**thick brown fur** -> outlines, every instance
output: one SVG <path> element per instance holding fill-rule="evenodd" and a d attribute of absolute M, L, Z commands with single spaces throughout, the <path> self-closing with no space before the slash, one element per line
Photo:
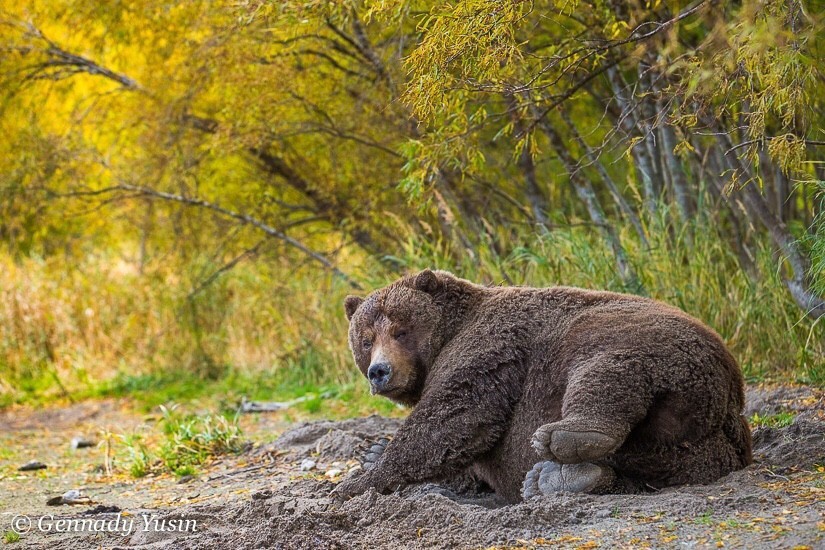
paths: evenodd
<path fill-rule="evenodd" d="M 356 362 L 365 376 L 377 353 L 393 368 L 383 395 L 414 408 L 400 430 L 368 471 L 343 481 L 336 490 L 337 497 L 353 496 L 373 487 L 384 493 L 412 483 L 443 478 L 469 469 L 510 502 L 521 500 L 524 477 L 539 461 L 549 459 L 559 463 L 592 462 L 615 472 L 615 480 L 601 491 L 628 491 L 690 483 L 708 483 L 751 462 L 751 435 L 743 415 L 743 377 L 737 364 L 716 332 L 676 308 L 642 297 L 572 288 L 483 287 L 444 272 L 427 270 L 401 279 L 363 299 L 349 296 L 344 306 L 350 322 L 349 342 Z M 563 437 L 596 434 L 597 447 L 565 447 Z M 548 446 L 534 449 L 534 435 Z"/>

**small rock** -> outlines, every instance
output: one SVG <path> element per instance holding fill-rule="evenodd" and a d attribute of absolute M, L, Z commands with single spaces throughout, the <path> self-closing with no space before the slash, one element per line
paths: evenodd
<path fill-rule="evenodd" d="M 573 524 L 578 524 L 582 523 L 582 519 L 578 518 L 574 514 L 570 514 L 568 517 L 568 523 Z"/>
<path fill-rule="evenodd" d="M 48 468 L 44 463 L 38 461 L 32 460 L 23 465 L 18 468 L 19 471 L 34 471 Z"/>
<path fill-rule="evenodd" d="M 82 491 L 75 489 L 71 489 L 63 494 L 62 498 L 65 504 L 71 504 L 78 503 L 82 501 L 89 501 L 88 497 L 83 495 Z"/>
<path fill-rule="evenodd" d="M 342 473 L 341 469 L 334 468 L 329 470 L 324 474 L 328 477 L 332 479 L 338 476 Z"/>
<path fill-rule="evenodd" d="M 302 461 L 300 465 L 300 470 L 303 471 L 308 471 L 312 470 L 316 467 L 316 463 L 314 460 L 310 459 L 307 458 Z"/>
<path fill-rule="evenodd" d="M 374 520 L 370 517 L 364 517 L 358 521 L 356 525 L 361 528 L 365 528 L 368 527 L 373 524 Z"/>
<path fill-rule="evenodd" d="M 185 484 L 190 482 L 197 478 L 196 477 L 196 476 L 187 474 L 183 476 L 178 479 L 177 484 Z"/>
<path fill-rule="evenodd" d="M 71 441 L 71 446 L 72 450 L 75 450 L 83 448 L 87 448 L 95 446 L 95 442 L 85 438 L 81 437 L 74 437 Z"/>
<path fill-rule="evenodd" d="M 88 504 L 92 503 L 91 499 L 83 494 L 80 490 L 72 489 L 60 496 L 51 498 L 47 501 L 47 505 L 52 506 L 67 505 Z"/>
<path fill-rule="evenodd" d="M 251 498 L 254 500 L 264 500 L 272 498 L 273 494 L 271 490 L 263 490 L 252 493 Z"/>
<path fill-rule="evenodd" d="M 608 509 L 602 509 L 597 511 L 594 515 L 597 518 L 607 518 L 612 516 L 612 511 Z"/>

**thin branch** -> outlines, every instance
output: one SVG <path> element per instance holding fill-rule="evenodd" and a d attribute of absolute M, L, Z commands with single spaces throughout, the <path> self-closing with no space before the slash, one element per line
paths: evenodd
<path fill-rule="evenodd" d="M 671 19 L 663 22 L 649 21 L 641 23 L 632 30 L 626 38 L 620 40 L 610 41 L 605 44 L 595 47 L 585 46 L 574 50 L 564 55 L 555 56 L 553 60 L 542 68 L 525 86 L 529 86 L 544 74 L 561 62 L 577 56 L 582 53 L 587 53 L 582 57 L 577 59 L 577 64 L 597 54 L 604 53 L 617 47 L 646 40 L 671 27 L 678 22 L 695 13 L 706 4 L 709 0 L 700 0 L 687 8 Z M 642 28 L 649 25 L 656 25 L 654 29 L 643 34 L 636 35 Z"/>
<path fill-rule="evenodd" d="M 563 103 L 581 89 L 598 76 L 617 64 L 620 60 L 616 59 L 603 65 L 580 80 L 565 92 L 559 96 L 548 106 L 540 112 L 537 115 L 524 129 L 524 133 L 528 133 L 533 131 L 538 123 L 543 119 L 554 109 Z M 515 136 L 521 139 L 524 134 Z"/>
<path fill-rule="evenodd" d="M 131 191 L 143 195 L 180 203 L 189 206 L 195 206 L 211 210 L 225 216 L 253 226 L 270 236 L 286 243 L 322 265 L 334 274 L 349 283 L 353 288 L 358 289 L 362 288 L 358 282 L 335 266 L 331 261 L 322 254 L 308 247 L 294 238 L 263 222 L 248 215 L 233 211 L 208 201 L 165 192 L 141 186 L 122 183 L 108 189 Z"/>
<path fill-rule="evenodd" d="M 265 239 L 258 242 L 257 244 L 238 255 L 213 272 L 188 294 L 186 298 L 191 299 L 201 292 L 222 275 L 232 269 L 238 264 L 245 259 L 256 255 L 260 249 L 268 240 Z"/>
<path fill-rule="evenodd" d="M 734 151 L 747 146 L 762 142 L 763 140 L 786 139 L 785 136 L 764 136 L 766 137 L 746 141 L 733 146 L 724 153 L 727 155 Z M 801 141 L 803 141 L 805 145 L 816 146 L 825 146 L 825 141 L 815 140 L 808 140 L 806 139 Z"/>
<path fill-rule="evenodd" d="M 32 66 L 32 70 L 25 79 L 53 79 L 58 80 L 82 72 L 92 75 L 99 75 L 118 83 L 126 89 L 137 91 L 145 91 L 135 80 L 123 74 L 109 69 L 85 57 L 71 53 L 61 48 L 46 36 L 40 29 L 30 22 L 19 24 L 25 28 L 27 34 L 45 43 L 46 47 L 39 50 L 47 56 L 47 61 Z M 35 48 L 21 48 L 21 51 L 31 51 Z"/>

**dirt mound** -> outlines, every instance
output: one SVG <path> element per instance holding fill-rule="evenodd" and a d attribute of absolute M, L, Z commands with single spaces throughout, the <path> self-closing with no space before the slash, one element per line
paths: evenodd
<path fill-rule="evenodd" d="M 398 494 L 384 495 L 368 492 L 337 507 L 327 498 L 334 485 L 323 472 L 332 461 L 352 459 L 352 454 L 365 443 L 394 433 L 400 422 L 375 416 L 341 422 L 322 422 L 300 425 L 260 452 L 278 456 L 272 468 L 244 481 L 250 493 L 218 503 L 187 505 L 171 510 L 140 511 L 155 514 L 159 520 L 197 519 L 197 532 L 137 531 L 127 537 L 78 535 L 35 540 L 27 547 L 81 548 L 90 545 L 212 550 L 226 548 L 475 548 L 507 546 L 596 548 L 629 547 L 686 547 L 813 548 L 825 545 L 825 408 L 820 398 L 779 393 L 774 400 L 767 391 L 759 396 L 765 406 L 788 412 L 796 402 L 802 411 L 788 427 L 760 428 L 754 434 L 756 464 L 710 485 L 673 488 L 649 494 L 599 496 L 564 494 L 506 506 L 467 479 L 445 484 L 427 484 L 408 488 Z M 310 456 L 318 462 L 318 474 L 301 473 L 297 463 Z"/>
<path fill-rule="evenodd" d="M 791 425 L 784 429 L 766 428 L 756 429 L 753 435 L 755 460 L 765 467 L 773 467 L 775 473 L 784 473 L 800 467 L 806 467 L 814 463 L 825 465 L 825 430 L 823 424 L 823 411 L 806 411 L 801 413 L 796 417 Z"/>
<path fill-rule="evenodd" d="M 374 415 L 368 417 L 352 419 L 338 422 L 326 421 L 302 423 L 284 434 L 272 444 L 264 448 L 259 452 L 268 453 L 274 450 L 286 453 L 289 458 L 300 458 L 317 455 L 329 460 L 346 460 L 354 458 L 365 443 L 374 441 L 392 434 L 401 426 L 403 420 L 386 418 Z"/>
<path fill-rule="evenodd" d="M 820 390 L 804 386 L 786 387 L 771 388 L 747 387 L 744 413 L 749 418 L 756 414 L 762 416 L 768 416 L 787 411 L 801 412 L 811 410 L 822 410 L 825 406 L 825 394 Z"/>

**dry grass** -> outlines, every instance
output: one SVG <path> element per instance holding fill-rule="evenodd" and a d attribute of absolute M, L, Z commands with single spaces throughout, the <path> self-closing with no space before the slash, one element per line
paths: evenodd
<path fill-rule="evenodd" d="M 17 263 L 3 256 L 0 265 L 0 403 L 21 400 L 34 395 L 49 397 L 76 391 L 118 376 L 136 377 L 143 374 L 180 372 L 207 380 L 221 378 L 229 367 L 253 371 L 300 364 L 307 383 L 346 381 L 350 379 L 345 320 L 340 306 L 348 289 L 324 276 L 298 274 L 286 284 L 274 284 L 270 266 L 263 263 L 243 266 L 190 298 L 192 286 L 178 272 L 158 270 L 142 275 L 126 263 L 91 258 L 67 271 L 61 258 L 44 261 L 28 259 Z M 309 354 L 316 359 L 310 365 L 303 359 Z"/>
<path fill-rule="evenodd" d="M 0 255 L 0 405 L 32 399 L 49 400 L 64 394 L 84 395 L 114 385 L 120 393 L 152 392 L 158 379 L 197 386 L 192 392 L 213 390 L 190 381 L 222 381 L 221 391 L 256 389 L 261 392 L 300 388 L 305 392 L 350 384 L 356 379 L 346 343 L 346 323 L 340 306 L 349 288 L 316 271 L 267 261 L 242 264 L 193 296 L 190 292 L 215 266 L 196 261 L 182 267 L 155 266 L 141 274 L 132 263 L 105 257 L 89 257 L 77 264 L 56 256 L 47 260 L 27 259 L 15 261 Z M 711 230 L 696 231 L 690 248 L 680 234 L 659 230 L 647 251 L 626 231 L 623 239 L 648 294 L 678 306 L 710 324 L 726 339 L 749 377 L 822 384 L 825 378 L 825 324 L 816 325 L 802 316 L 784 289 L 767 246 L 756 250 L 762 276 L 757 282 L 743 275 L 730 251 Z M 479 282 L 542 285 L 560 284 L 622 290 L 610 253 L 588 228 L 555 231 L 543 239 L 527 233 L 508 236 L 506 256 L 484 247 L 460 262 L 450 260 L 441 247 L 414 241 L 394 259 L 410 270 L 434 265 Z M 376 267 L 364 286 L 375 289 L 395 276 Z"/>

